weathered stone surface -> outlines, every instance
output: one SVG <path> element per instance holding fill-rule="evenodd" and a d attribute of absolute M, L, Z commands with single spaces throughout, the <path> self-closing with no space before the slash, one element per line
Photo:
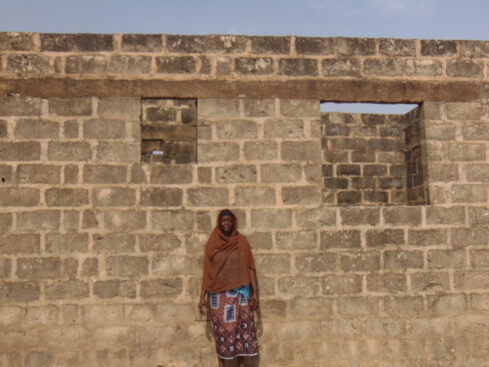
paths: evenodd
<path fill-rule="evenodd" d="M 156 60 L 157 73 L 167 73 L 171 74 L 180 73 L 192 73 L 196 72 L 196 61 L 193 57 L 189 56 L 166 56 L 162 57 L 157 57 Z"/>
<path fill-rule="evenodd" d="M 245 142 L 244 147 L 244 152 L 246 160 L 275 160 L 278 155 L 278 145 L 275 141 L 269 140 L 259 140 L 253 141 Z"/>
<path fill-rule="evenodd" d="M 314 76 L 318 74 L 318 67 L 317 60 L 311 59 L 296 59 L 293 58 L 289 59 L 279 59 L 279 72 L 281 75 L 296 76 Z"/>
<path fill-rule="evenodd" d="M 227 188 L 221 188 L 204 187 L 200 188 L 192 188 L 187 190 L 188 200 L 188 204 L 191 206 L 202 206 L 207 207 L 224 206 L 228 205 L 229 201 L 229 193 Z"/>
<path fill-rule="evenodd" d="M 295 47 L 298 55 L 328 55 L 332 54 L 333 50 L 333 39 L 328 38 L 306 37 L 296 37 L 295 42 Z"/>
<path fill-rule="evenodd" d="M 285 37 L 263 36 L 257 36 L 251 38 L 252 44 L 252 53 L 259 54 L 290 54 L 290 37 Z"/>
<path fill-rule="evenodd" d="M 38 205 L 40 197 L 38 190 L 29 188 L 0 188 L 0 206 L 7 207 L 32 207 Z"/>
<path fill-rule="evenodd" d="M 46 204 L 51 207 L 58 206 L 77 207 L 82 206 L 88 204 L 89 200 L 88 190 L 84 189 L 53 188 L 46 190 L 45 195 Z"/>
<path fill-rule="evenodd" d="M 0 50 L 5 51 L 5 50 L 10 51 L 30 51 L 33 47 L 33 35 L 30 33 L 6 32 L 2 32 L 0 35 Z"/>
<path fill-rule="evenodd" d="M 265 75 L 273 73 L 273 59 L 268 57 L 260 57 L 254 58 L 244 57 L 240 57 L 235 59 L 234 67 L 234 71 L 237 73 L 247 75 Z"/>
<path fill-rule="evenodd" d="M 115 231 L 144 229 L 146 225 L 146 212 L 142 211 L 128 210 L 114 210 L 110 211 L 105 211 L 103 214 L 103 221 L 106 228 L 107 229 Z"/>
<path fill-rule="evenodd" d="M 90 160 L 92 154 L 90 146 L 87 142 L 49 142 L 48 147 L 48 156 L 49 160 L 54 161 L 85 161 Z"/>
<path fill-rule="evenodd" d="M 127 180 L 127 172 L 125 166 L 103 165 L 85 165 L 83 171 L 83 179 L 85 183 L 103 184 L 118 183 L 125 183 Z"/>
<path fill-rule="evenodd" d="M 41 151 L 39 142 L 30 141 L 28 142 L 0 142 L 0 159 L 3 161 L 37 161 L 40 159 L 40 155 Z"/>
<path fill-rule="evenodd" d="M 251 210 L 251 223 L 254 228 L 288 228 L 291 224 L 292 216 L 290 210 Z"/>
<path fill-rule="evenodd" d="M 234 120 L 232 121 L 220 121 L 215 123 L 218 138 L 223 140 L 242 139 L 252 139 L 256 138 L 256 123 L 252 121 L 244 120 Z"/>
<path fill-rule="evenodd" d="M 303 141 L 299 142 L 291 141 L 286 141 L 282 142 L 281 147 L 281 159 L 288 161 L 319 161 L 321 157 L 320 141 L 313 140 L 311 141 Z"/>
<path fill-rule="evenodd" d="M 106 270 L 108 274 L 113 276 L 128 277 L 137 277 L 142 276 L 149 273 L 149 264 L 147 256 L 111 256 L 106 259 Z"/>
<path fill-rule="evenodd" d="M 15 137 L 21 139 L 55 139 L 59 137 L 59 123 L 53 121 L 45 120 L 22 119 L 17 121 L 14 131 Z"/>
<path fill-rule="evenodd" d="M 300 164 L 265 164 L 261 166 L 261 178 L 262 182 L 267 183 L 277 183 L 281 182 L 285 183 L 290 182 L 296 182 L 300 180 L 302 175 L 302 170 Z"/>
<path fill-rule="evenodd" d="M 197 157 L 198 161 L 203 163 L 208 162 L 219 162 L 234 161 L 238 160 L 239 154 L 239 145 L 235 143 L 225 142 L 220 143 L 206 143 L 198 144 L 197 151 Z"/>
<path fill-rule="evenodd" d="M 361 248 L 360 230 L 340 230 L 338 231 L 321 231 L 321 249 L 338 248 Z"/>
<path fill-rule="evenodd" d="M 318 204 L 321 200 L 321 191 L 319 187 L 315 186 L 296 186 L 292 187 L 282 187 L 282 202 L 286 205 L 311 205 Z"/>
<path fill-rule="evenodd" d="M 68 281 L 63 281 L 50 284 L 46 285 L 45 292 L 46 298 L 50 300 L 79 299 L 89 297 L 89 287 L 88 283 L 78 280 L 70 280 Z"/>
<path fill-rule="evenodd" d="M 415 50 L 415 45 L 413 40 L 393 39 L 381 39 L 379 45 L 379 49 L 381 54 L 388 56 L 415 56 L 416 51 Z"/>
<path fill-rule="evenodd" d="M 456 41 L 438 40 L 421 40 L 421 56 L 451 56 L 456 54 L 458 49 Z"/>
<path fill-rule="evenodd" d="M 251 206 L 260 205 L 258 206 L 267 205 L 275 205 L 275 190 L 270 187 L 250 186 L 252 187 L 240 187 L 235 190 L 236 204 L 242 206 Z"/>
<path fill-rule="evenodd" d="M 335 38 L 335 49 L 336 53 L 343 56 L 360 55 L 371 55 L 375 53 L 375 39 L 359 38 Z"/>
<path fill-rule="evenodd" d="M 17 218 L 17 228 L 21 230 L 54 230 L 60 228 L 60 212 L 53 210 L 36 210 L 38 211 L 21 212 L 17 213 L 16 220 Z"/>
<path fill-rule="evenodd" d="M 162 49 L 162 36 L 158 34 L 122 34 L 122 44 L 121 46 L 123 51 L 134 52 L 160 52 Z"/>
<path fill-rule="evenodd" d="M 57 52 L 68 51 L 83 51 L 90 52 L 109 51 L 113 50 L 113 35 L 93 34 L 64 34 L 46 33 L 41 35 L 41 51 L 53 51 Z"/>
<path fill-rule="evenodd" d="M 128 298 L 130 299 L 136 297 L 136 286 L 135 282 L 131 281 L 123 280 L 110 280 L 106 281 L 95 281 L 93 291 L 96 296 L 104 299 L 118 297 Z"/>
<path fill-rule="evenodd" d="M 182 204 L 183 192 L 181 189 L 177 189 L 167 188 L 163 189 L 157 188 L 150 188 L 144 189 L 141 193 L 141 205 L 144 206 L 167 207 L 175 206 L 179 206 Z"/>
<path fill-rule="evenodd" d="M 166 297 L 170 297 L 179 295 L 182 291 L 183 281 L 179 278 L 171 278 L 169 279 L 146 280 L 141 282 L 141 296 L 144 298 L 160 298 L 165 299 Z"/>
<path fill-rule="evenodd" d="M 10 73 L 29 74 L 36 74 L 47 73 L 52 72 L 49 62 L 49 58 L 45 56 L 38 55 L 24 54 L 19 54 L 15 55 L 8 55 L 5 70 Z"/>

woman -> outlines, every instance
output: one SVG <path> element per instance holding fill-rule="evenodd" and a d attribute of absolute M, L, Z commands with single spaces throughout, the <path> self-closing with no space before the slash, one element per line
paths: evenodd
<path fill-rule="evenodd" d="M 258 293 L 255 264 L 249 243 L 243 235 L 237 231 L 238 223 L 235 215 L 230 210 L 222 210 L 218 215 L 216 227 L 211 234 L 205 248 L 202 287 L 199 308 L 201 314 L 205 314 L 207 307 L 209 311 L 216 343 L 216 349 L 220 367 L 224 367 L 224 360 L 238 358 L 239 366 L 244 366 L 244 357 L 257 355 L 256 330 L 252 311 L 259 307 Z"/>

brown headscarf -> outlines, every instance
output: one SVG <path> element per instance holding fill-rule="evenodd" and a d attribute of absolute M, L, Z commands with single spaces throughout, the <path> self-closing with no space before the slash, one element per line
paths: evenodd
<path fill-rule="evenodd" d="M 238 224 L 237 220 L 234 216 L 234 228 L 233 233 L 229 236 L 225 236 L 220 228 L 219 219 L 221 215 L 224 211 L 221 211 L 217 218 L 217 223 L 206 244 L 204 256 L 202 290 L 216 293 L 250 284 L 250 269 L 255 270 L 255 264 L 249 243 L 244 236 L 237 231 Z"/>

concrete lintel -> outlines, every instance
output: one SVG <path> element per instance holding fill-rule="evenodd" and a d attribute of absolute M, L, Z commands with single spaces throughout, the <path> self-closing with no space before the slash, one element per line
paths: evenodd
<path fill-rule="evenodd" d="M 190 98 L 279 98 L 318 99 L 322 101 L 341 102 L 415 103 L 426 101 L 453 102 L 466 102 L 480 100 L 482 83 L 466 81 L 455 82 L 451 81 L 420 81 L 365 79 L 361 80 L 329 80 L 303 79 L 295 81 L 262 81 L 198 80 L 169 81 L 155 80 L 70 79 L 49 78 L 29 78 L 25 79 L 0 79 L 0 96 L 18 95 L 36 97 L 75 97 L 94 96 L 99 97 L 120 96 Z"/>

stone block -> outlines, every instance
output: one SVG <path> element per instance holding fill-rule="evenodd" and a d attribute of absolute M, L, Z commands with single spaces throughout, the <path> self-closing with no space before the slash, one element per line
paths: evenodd
<path fill-rule="evenodd" d="M 1 120 L 0 121 L 0 138 L 7 138 L 8 136 L 8 125 L 7 121 Z"/>
<path fill-rule="evenodd" d="M 476 207 L 470 208 L 469 206 L 469 223 L 473 226 L 487 226 L 489 223 L 489 208 L 485 207 Z"/>
<path fill-rule="evenodd" d="M 474 203 L 478 202 L 485 203 L 488 201 L 488 196 L 487 185 L 481 184 L 453 184 L 450 192 L 451 196 L 451 201 L 455 203 Z"/>
<path fill-rule="evenodd" d="M 199 163 L 216 162 L 239 161 L 239 146 L 237 143 L 223 142 L 215 143 L 204 143 L 198 144 L 197 149 L 197 158 Z"/>
<path fill-rule="evenodd" d="M 281 144 L 281 159 L 288 161 L 321 161 L 321 149 L 320 142 L 316 140 L 312 140 L 310 141 L 303 141 L 299 142 L 291 141 L 283 141 Z"/>
<path fill-rule="evenodd" d="M 103 218 L 104 224 L 106 229 L 113 231 L 120 231 L 135 230 L 144 229 L 146 225 L 146 212 L 142 211 L 130 210 L 114 210 L 110 211 L 105 211 L 103 214 Z"/>
<path fill-rule="evenodd" d="M 154 184 L 183 184 L 192 182 L 192 167 L 185 165 L 168 165 L 156 166 L 156 165 L 151 167 L 150 182 Z"/>
<path fill-rule="evenodd" d="M 133 299 L 136 297 L 136 285 L 134 281 L 128 280 L 107 280 L 105 281 L 95 281 L 93 287 L 93 293 L 98 297 L 104 299 L 115 298 L 117 297 Z"/>
<path fill-rule="evenodd" d="M 489 267 L 489 251 L 487 250 L 471 250 L 470 252 L 471 264 L 475 269 L 481 268 L 485 268 Z"/>
<path fill-rule="evenodd" d="M 402 60 L 394 59 L 366 59 L 363 66 L 364 72 L 367 75 L 393 76 L 398 76 L 403 75 L 404 71 L 404 64 Z"/>
<path fill-rule="evenodd" d="M 47 234 L 45 241 L 46 252 L 49 253 L 59 254 L 76 253 L 86 253 L 88 250 L 88 235 L 85 233 L 78 233 L 58 234 L 54 233 L 52 234 Z"/>
<path fill-rule="evenodd" d="M 107 274 L 114 276 L 127 277 L 137 277 L 148 274 L 148 270 L 149 264 L 147 256 L 111 256 L 106 259 L 106 268 Z"/>
<path fill-rule="evenodd" d="M 456 41 L 440 40 L 421 40 L 421 56 L 452 56 L 457 54 L 458 46 Z"/>
<path fill-rule="evenodd" d="M 244 155 L 247 160 L 273 160 L 277 159 L 278 153 L 278 145 L 276 141 L 270 140 L 258 140 L 256 141 L 249 141 L 244 143 Z"/>
<path fill-rule="evenodd" d="M 411 289 L 416 292 L 428 292 L 426 293 L 448 291 L 450 287 L 449 286 L 449 276 L 447 272 L 419 272 L 410 274 Z"/>
<path fill-rule="evenodd" d="M 60 312 L 58 307 L 54 305 L 45 305 L 47 306 L 33 307 L 29 307 L 25 309 L 24 321 L 27 325 L 34 326 L 54 324 L 58 323 L 59 316 Z"/>
<path fill-rule="evenodd" d="M 463 294 L 454 294 L 452 295 L 445 295 L 427 296 L 427 307 L 429 312 L 437 314 L 456 313 L 465 311 L 467 308 L 467 303 Z"/>
<path fill-rule="evenodd" d="M 11 234 L 0 238 L 1 243 L 0 250 L 0 254 L 38 254 L 40 251 L 40 234 Z"/>
<path fill-rule="evenodd" d="M 279 60 L 279 74 L 287 76 L 314 76 L 318 75 L 318 64 L 317 60 L 313 59 L 299 58 L 284 58 Z"/>
<path fill-rule="evenodd" d="M 275 238 L 276 243 L 279 248 L 285 250 L 294 250 L 317 249 L 316 231 L 297 231 L 289 232 L 281 231 L 276 233 Z"/>
<path fill-rule="evenodd" d="M 5 233 L 7 232 L 11 229 L 13 221 L 13 215 L 10 213 L 0 213 L 0 233 Z"/>
<path fill-rule="evenodd" d="M 36 282 L 31 282 L 18 281 L 14 282 L 4 282 L 0 283 L 0 300 L 5 303 L 11 303 L 30 302 L 38 300 L 40 297 L 40 285 Z"/>
<path fill-rule="evenodd" d="M 81 266 L 80 273 L 81 276 L 84 277 L 97 276 L 99 273 L 98 262 L 98 258 L 92 257 L 87 257 L 89 258 L 85 258 Z"/>
<path fill-rule="evenodd" d="M 239 187 L 235 189 L 235 194 L 236 200 L 235 204 L 241 206 L 252 206 L 275 205 L 275 189 L 270 187 L 250 186 L 244 187 Z"/>
<path fill-rule="evenodd" d="M 286 205 L 311 205 L 320 204 L 322 195 L 321 190 L 318 186 L 293 186 L 289 187 L 282 187 L 282 202 Z"/>
<path fill-rule="evenodd" d="M 376 45 L 375 39 L 363 38 L 349 38 L 339 37 L 335 39 L 335 53 L 342 56 L 351 56 L 355 55 L 362 56 L 366 56 L 375 54 Z"/>
<path fill-rule="evenodd" d="M 158 34 L 123 34 L 121 47 L 123 51 L 132 52 L 162 52 L 162 36 Z"/>
<path fill-rule="evenodd" d="M 0 116 L 37 116 L 41 115 L 42 103 L 42 99 L 38 98 L 26 97 L 0 97 Z"/>
<path fill-rule="evenodd" d="M 92 52 L 113 51 L 113 35 L 107 34 L 65 34 L 45 33 L 40 35 L 41 37 L 41 51 L 67 52 L 70 51 Z"/>
<path fill-rule="evenodd" d="M 260 209 L 255 209 L 251 211 L 251 221 L 252 227 L 257 228 L 271 229 L 272 228 L 287 228 L 291 226 L 292 222 L 292 215 L 291 211 L 286 209 L 282 210 L 265 209 L 259 210 Z"/>
<path fill-rule="evenodd" d="M 46 205 L 50 207 L 58 207 L 62 206 L 69 207 L 79 207 L 85 205 L 89 203 L 88 190 L 86 189 L 57 188 L 51 188 L 46 190 L 45 197 Z"/>
<path fill-rule="evenodd" d="M 335 231 L 320 231 L 321 239 L 321 249 L 325 250 L 330 249 L 338 248 L 342 249 L 355 248 L 361 248 L 360 230 L 337 230 Z"/>
<path fill-rule="evenodd" d="M 3 278 L 10 278 L 11 275 L 12 263 L 10 259 L 1 259 L 0 262 L 0 279 Z M 1 320 L 0 318 L 0 322 L 1 324 Z"/>
<path fill-rule="evenodd" d="M 243 101 L 244 105 L 244 115 L 247 116 L 256 117 L 275 116 L 275 99 L 246 99 Z"/>
<path fill-rule="evenodd" d="M 116 206 L 130 206 L 135 204 L 136 199 L 136 195 L 135 190 L 130 188 L 116 187 L 105 187 L 103 188 L 94 188 L 92 191 L 92 202 L 94 206 L 107 206 L 111 207 Z"/>
<path fill-rule="evenodd" d="M 235 165 L 231 166 L 217 167 L 216 170 L 216 181 L 219 183 L 252 183 L 256 182 L 257 176 L 256 167 L 249 165 Z"/>
<path fill-rule="evenodd" d="M 256 131 L 257 127 L 255 122 L 246 120 L 232 120 L 228 121 L 219 121 L 214 124 L 216 128 L 217 135 L 219 139 L 227 140 L 238 139 L 252 139 L 256 138 Z"/>
<path fill-rule="evenodd" d="M 92 113 L 92 102 L 91 98 L 49 98 L 49 112 L 56 115 L 63 116 L 90 116 Z"/>
<path fill-rule="evenodd" d="M 113 142 L 102 142 L 97 145 L 97 153 L 96 153 L 98 161 L 115 162 L 131 162 L 135 163 L 139 162 L 141 153 L 141 149 L 139 144 L 133 144 Z"/>
<path fill-rule="evenodd" d="M 485 294 L 471 294 L 470 297 L 470 301 L 471 309 L 479 311 L 485 311 L 489 310 L 489 295 Z"/>
<path fill-rule="evenodd" d="M 357 294 L 362 292 L 362 282 L 363 276 L 356 274 L 348 274 L 344 275 L 326 275 L 321 278 L 322 288 L 322 293 L 326 295 L 341 294 Z"/>
<path fill-rule="evenodd" d="M 288 254 L 256 254 L 255 258 L 257 266 L 257 270 L 258 274 L 290 274 L 291 270 L 291 256 Z"/>
<path fill-rule="evenodd" d="M 23 54 L 16 54 L 7 56 L 6 60 L 5 71 L 9 73 L 24 74 L 35 74 L 48 73 L 52 72 L 50 65 L 49 57 L 43 55 Z"/>
<path fill-rule="evenodd" d="M 297 225 L 303 228 L 319 228 L 325 226 L 332 226 L 336 225 L 336 209 L 332 208 L 323 207 L 321 208 L 301 209 L 296 212 L 296 217 Z"/>
<path fill-rule="evenodd" d="M 489 325 L 488 319 L 484 315 L 480 315 L 475 314 L 471 315 L 459 315 L 454 318 L 454 327 L 457 334 L 465 335 L 469 334 L 481 335 L 485 335 L 485 331 Z"/>
<path fill-rule="evenodd" d="M 414 40 L 396 39 L 381 39 L 379 42 L 379 49 L 381 54 L 387 56 L 403 57 L 410 56 L 415 56 L 416 53 Z"/>
<path fill-rule="evenodd" d="M 240 99 L 199 99 L 198 114 L 200 118 L 217 118 L 240 117 Z"/>
<path fill-rule="evenodd" d="M 172 278 L 168 279 L 163 279 L 145 280 L 141 281 L 141 297 L 146 298 L 152 299 L 157 298 L 167 299 L 167 297 L 172 297 L 177 296 L 182 293 L 183 287 L 183 283 L 181 278 Z"/>
<path fill-rule="evenodd" d="M 448 159 L 455 161 L 477 161 L 479 160 L 484 161 L 486 158 L 486 146 L 483 144 L 453 143 L 448 143 Z"/>
<path fill-rule="evenodd" d="M 126 131 L 126 122 L 121 120 L 106 119 L 102 120 L 88 120 L 84 121 L 83 126 L 83 135 L 85 139 L 114 139 L 125 138 L 129 137 Z"/>
<path fill-rule="evenodd" d="M 37 257 L 35 258 L 21 258 L 17 259 L 17 276 L 22 279 L 58 279 L 61 275 L 61 262 L 59 257 Z"/>
<path fill-rule="evenodd" d="M 134 252 L 136 239 L 134 235 L 125 233 L 107 233 L 105 234 L 97 234 L 93 235 L 93 249 L 98 252 L 115 253 L 129 253 Z"/>
<path fill-rule="evenodd" d="M 461 207 L 438 207 L 432 206 L 426 208 L 426 224 L 444 224 L 448 225 L 453 224 L 459 224 L 463 225 L 465 222 L 465 208 L 460 206 Z"/>
<path fill-rule="evenodd" d="M 475 164 L 471 165 L 466 165 L 465 168 L 465 173 L 468 181 L 477 182 L 489 182 L 489 164 Z"/>
<path fill-rule="evenodd" d="M 295 267 L 300 274 L 310 273 L 311 274 L 315 274 L 336 271 L 337 267 L 337 255 L 333 253 L 310 253 L 302 254 L 304 253 L 294 254 L 295 260 Z M 298 249 L 302 247 L 297 247 Z"/>
<path fill-rule="evenodd" d="M 178 256 L 158 255 L 153 258 L 151 264 L 151 274 L 166 278 L 169 277 L 179 276 L 194 275 L 200 274 L 200 269 L 196 265 L 194 260 L 189 257 L 183 256 Z"/>
<path fill-rule="evenodd" d="M 86 161 L 91 159 L 91 149 L 89 144 L 85 142 L 48 142 L 48 159 L 51 161 Z"/>
<path fill-rule="evenodd" d="M 269 232 L 255 232 L 246 236 L 253 250 L 260 249 L 271 249 L 273 244 L 272 239 L 272 234 Z"/>
<path fill-rule="evenodd" d="M 231 35 L 207 35 L 203 36 L 191 35 L 167 35 L 166 38 L 167 47 L 170 52 L 183 53 L 203 53 L 208 52 L 221 54 L 224 53 L 243 53 L 245 50 L 247 41 L 247 37 Z"/>
<path fill-rule="evenodd" d="M 0 161 L 36 161 L 40 159 L 41 150 L 39 142 L 30 141 L 26 142 L 0 142 Z"/>
<path fill-rule="evenodd" d="M 108 73 L 131 74 L 146 74 L 150 73 L 151 67 L 151 56 L 135 55 L 116 55 L 109 58 Z"/>
<path fill-rule="evenodd" d="M 139 120 L 141 113 L 141 103 L 138 98 L 128 97 L 107 97 L 103 98 L 99 98 L 97 111 L 99 116 L 102 118 L 126 119 L 133 120 Z"/>
<path fill-rule="evenodd" d="M 270 55 L 279 54 L 290 54 L 290 46 L 291 42 L 290 37 L 264 36 L 255 36 L 251 37 L 252 47 L 252 53 L 257 54 L 272 54 Z"/>
<path fill-rule="evenodd" d="M 239 57 L 234 60 L 234 71 L 239 74 L 250 75 L 265 75 L 273 73 L 273 59 L 269 57 Z"/>
<path fill-rule="evenodd" d="M 322 72 L 323 76 L 328 76 L 351 77 L 360 77 L 361 73 L 361 65 L 359 60 L 355 59 L 346 58 L 342 58 L 338 59 L 334 58 L 335 59 L 324 59 L 322 62 Z"/>
<path fill-rule="evenodd" d="M 482 115 L 482 108 L 480 103 L 472 103 L 452 102 L 444 105 L 446 114 L 446 118 L 449 120 L 460 120 L 464 121 L 469 120 L 479 120 Z M 466 131 L 466 128 L 472 126 L 469 124 L 463 126 L 463 131 Z M 464 139 L 468 139 L 464 135 Z"/>
<path fill-rule="evenodd" d="M 21 119 L 16 122 L 14 131 L 15 137 L 19 139 L 57 139 L 59 135 L 60 126 L 58 122 L 40 119 Z"/>
<path fill-rule="evenodd" d="M 340 262 L 341 270 L 345 272 L 374 272 L 380 270 L 380 253 L 376 251 L 369 251 L 367 252 L 351 252 L 342 254 L 340 258 Z"/>
<path fill-rule="evenodd" d="M 63 179 L 63 183 L 68 184 L 74 184 L 78 183 L 79 170 L 77 165 L 66 165 L 68 166 L 64 166 Z"/>
<path fill-rule="evenodd" d="M 39 190 L 30 188 L 0 188 L 0 206 L 7 207 L 31 207 L 39 205 Z"/>
<path fill-rule="evenodd" d="M 267 183 L 277 183 L 281 182 L 285 183 L 292 182 L 296 182 L 300 180 L 302 175 L 302 170 L 300 165 L 292 163 L 290 164 L 265 164 L 261 166 L 261 178 L 262 182 Z"/>
<path fill-rule="evenodd" d="M 282 116 L 287 117 L 310 117 L 319 118 L 320 116 L 319 100 L 309 99 L 280 99 L 280 112 Z"/>
<path fill-rule="evenodd" d="M 32 367 L 44 365 L 44 366 L 55 365 L 56 361 L 54 352 L 42 351 L 34 351 L 27 353 L 27 354 L 25 358 L 25 366 L 28 367 Z"/>
<path fill-rule="evenodd" d="M 374 298 L 360 297 L 355 297 L 353 298 L 340 298 L 338 301 L 338 313 L 341 315 L 357 316 L 374 315 L 378 313 L 378 299 Z"/>
<path fill-rule="evenodd" d="M 181 74 L 196 73 L 196 61 L 194 57 L 190 56 L 163 56 L 161 57 L 156 57 L 156 61 L 157 73 L 176 74 Z"/>
<path fill-rule="evenodd" d="M 197 206 L 212 207 L 216 206 L 221 207 L 229 205 L 229 192 L 227 188 L 200 187 L 202 188 L 191 188 L 187 190 L 187 201 L 188 205 L 193 206 Z"/>
<path fill-rule="evenodd" d="M 411 269 L 422 268 L 424 264 L 423 253 L 422 251 L 409 251 L 396 250 L 392 251 L 385 251 L 383 254 L 383 260 L 384 268 L 391 271 Z"/>
<path fill-rule="evenodd" d="M 367 290 L 370 292 L 395 293 L 403 293 L 407 291 L 407 277 L 405 274 L 391 273 L 385 273 L 381 274 L 367 274 Z"/>
<path fill-rule="evenodd" d="M 127 172 L 125 166 L 105 165 L 85 165 L 83 171 L 83 183 L 100 184 L 127 183 Z"/>
<path fill-rule="evenodd" d="M 116 347 L 123 347 L 121 346 L 127 347 L 135 343 L 136 336 L 135 329 L 127 326 L 113 326 L 111 327 L 105 327 L 93 329 L 91 336 L 91 342 L 95 345 L 108 345 Z M 105 359 L 103 355 L 101 359 L 102 361 Z"/>
<path fill-rule="evenodd" d="M 94 211 L 90 210 L 86 210 L 82 212 L 82 229 L 97 228 L 99 224 L 99 222 Z"/>
<path fill-rule="evenodd" d="M 482 78 L 483 76 L 484 64 L 479 61 L 474 61 L 470 59 L 459 59 L 455 60 L 447 60 L 447 75 L 452 77 L 473 78 Z"/>
<path fill-rule="evenodd" d="M 33 35 L 32 33 L 8 32 L 2 32 L 0 35 L 0 50 L 5 51 L 28 51 L 32 50 L 34 46 Z"/>
<path fill-rule="evenodd" d="M 487 246 L 489 243 L 489 228 L 484 227 L 480 228 L 474 227 L 469 228 L 455 228 L 451 229 L 451 233 L 450 237 L 452 242 L 450 243 L 453 248 L 457 248 L 462 249 L 468 246 Z"/>
<path fill-rule="evenodd" d="M 45 295 L 46 299 L 51 300 L 79 299 L 85 298 L 89 296 L 89 283 L 78 280 L 69 280 L 67 281 L 61 281 L 53 283 L 46 284 L 45 289 Z"/>
<path fill-rule="evenodd" d="M 162 211 L 155 211 L 151 213 L 151 228 L 154 229 L 169 231 L 180 230 L 188 230 L 188 228 L 193 228 L 194 224 L 194 215 L 191 211 L 181 210 L 166 210 Z"/>
<path fill-rule="evenodd" d="M 429 76 L 433 77 L 435 76 L 439 76 L 443 74 L 443 64 L 437 60 L 410 59 L 405 61 L 405 66 L 406 74 L 409 76 L 419 77 L 424 76 Z"/>
<path fill-rule="evenodd" d="M 276 120 L 269 120 L 265 121 L 264 128 L 264 138 L 304 138 L 304 123 L 302 120 L 292 119 L 278 119 Z"/>
<path fill-rule="evenodd" d="M 421 208 L 417 207 L 410 207 L 406 206 L 404 207 L 382 208 L 384 220 L 385 224 L 398 225 L 408 225 L 415 226 L 421 224 Z"/>
<path fill-rule="evenodd" d="M 89 324 L 121 323 L 124 319 L 124 306 L 117 304 L 92 304 L 90 305 L 84 305 L 83 308 L 84 321 Z"/>
<path fill-rule="evenodd" d="M 454 285 L 455 289 L 462 290 L 485 290 L 489 289 L 489 272 L 485 271 L 456 271 L 454 274 Z"/>
<path fill-rule="evenodd" d="M 296 37 L 295 42 L 295 46 L 297 54 L 302 55 L 331 55 L 333 52 L 334 40 L 330 38 L 308 37 Z"/>
<path fill-rule="evenodd" d="M 60 226 L 60 211 L 48 210 L 33 210 L 35 211 L 18 212 L 16 216 L 17 222 L 17 229 L 30 231 L 34 230 L 36 231 L 43 230 L 57 230 Z"/>
<path fill-rule="evenodd" d="M 447 244 L 447 229 L 409 229 L 408 232 L 408 244 L 412 246 L 422 246 L 443 245 Z"/>
<path fill-rule="evenodd" d="M 60 180 L 61 166 L 43 165 L 36 165 L 26 164 L 24 165 L 19 165 L 17 169 L 17 182 L 22 183 L 33 183 L 40 184 L 44 183 L 49 184 L 59 184 Z"/>
<path fill-rule="evenodd" d="M 163 207 L 180 206 L 182 205 L 183 193 L 182 189 L 172 188 L 149 188 L 141 190 L 141 196 L 140 203 L 142 206 Z"/>
<path fill-rule="evenodd" d="M 316 277 L 310 277 L 292 276 L 290 277 L 283 277 L 278 279 L 278 289 L 281 293 L 294 296 L 312 297 L 320 295 L 320 278 Z"/>
<path fill-rule="evenodd" d="M 458 165 L 452 164 L 431 164 L 428 174 L 428 180 L 431 182 L 438 182 L 457 181 L 459 180 Z"/>
<path fill-rule="evenodd" d="M 362 225 L 378 225 L 380 221 L 380 208 L 340 208 L 340 212 L 341 222 L 344 225 L 349 225 L 353 226 Z"/>

